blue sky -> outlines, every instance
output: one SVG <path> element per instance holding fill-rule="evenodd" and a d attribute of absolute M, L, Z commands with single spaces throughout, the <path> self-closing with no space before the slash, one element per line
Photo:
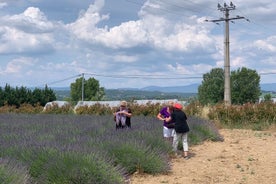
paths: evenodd
<path fill-rule="evenodd" d="M 197 0 L 101 0 L 57 0 L 0 0 L 0 70 L 1 86 L 8 84 L 12 86 L 42 87 L 46 84 L 50 87 L 69 87 L 83 72 L 86 79 L 93 77 L 99 80 L 101 86 L 109 89 L 126 87 L 139 88 L 150 86 L 180 86 L 197 83 L 201 83 L 203 74 L 209 72 L 213 68 L 224 67 L 224 25 L 222 21 L 219 25 L 204 20 L 213 20 L 223 17 L 223 13 L 217 10 L 217 3 L 223 5 L 225 1 Z M 230 24 L 230 59 L 231 71 L 242 67 L 246 67 L 257 71 L 261 77 L 261 83 L 275 83 L 276 71 L 276 0 L 238 0 L 233 2 L 237 9 L 230 11 L 230 17 L 243 16 L 251 21 L 240 19 Z"/>

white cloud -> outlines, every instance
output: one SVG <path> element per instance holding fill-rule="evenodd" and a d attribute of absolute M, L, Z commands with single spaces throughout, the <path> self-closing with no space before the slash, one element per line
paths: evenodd
<path fill-rule="evenodd" d="M 275 53 L 276 51 L 276 36 L 271 36 L 273 37 L 270 37 L 265 40 L 259 40 L 255 41 L 256 47 L 259 49 L 266 50 L 264 51 Z"/>
<path fill-rule="evenodd" d="M 0 2 L 0 9 L 5 7 L 6 5 L 7 7 L 7 3 L 5 2 Z"/>
<path fill-rule="evenodd" d="M 0 31 L 2 34 L 0 40 L 2 44 L 0 46 L 0 53 L 4 54 L 19 53 L 30 53 L 39 52 L 43 53 L 47 52 L 52 49 L 52 45 L 53 39 L 51 35 L 45 34 L 37 35 L 33 34 L 29 34 L 17 29 L 9 27 L 0 27 Z"/>
<path fill-rule="evenodd" d="M 73 33 L 75 37 L 89 42 L 95 42 L 95 36 L 96 36 L 101 32 L 107 31 L 104 29 L 99 29 L 96 27 L 97 25 L 100 21 L 108 19 L 108 15 L 102 15 L 102 17 L 98 11 L 102 8 L 103 4 L 98 2 L 102 2 L 100 1 L 96 1 L 95 4 L 91 4 L 87 10 L 87 11 L 80 15 L 78 19 L 76 21 L 72 23 L 67 25 L 68 29 Z"/>
<path fill-rule="evenodd" d="M 230 66 L 234 68 L 237 68 L 248 67 L 248 63 L 246 59 L 245 61 L 245 58 L 241 57 L 235 57 L 237 58 L 232 58 L 231 61 Z"/>
<path fill-rule="evenodd" d="M 135 56 L 120 55 L 116 55 L 115 57 L 114 55 L 114 60 L 120 62 L 126 63 L 130 63 L 138 60 L 139 59 Z"/>
<path fill-rule="evenodd" d="M 95 39 L 99 42 L 104 44 L 106 47 L 117 48 L 128 48 L 137 46 L 141 44 L 145 44 L 147 40 L 146 35 L 147 37 L 147 34 L 145 30 L 144 31 L 142 26 L 143 26 L 141 21 L 129 21 L 129 22 L 121 24 L 122 25 L 111 28 L 109 31 L 101 32 L 101 33 L 97 35 Z"/>
<path fill-rule="evenodd" d="M 197 64 L 187 65 L 183 65 L 177 62 L 175 66 L 171 65 L 168 65 L 168 67 L 172 74 L 183 75 L 183 76 L 187 75 L 191 77 L 198 77 L 205 73 L 209 72 L 209 71 L 214 67 L 208 64 Z"/>
<path fill-rule="evenodd" d="M 100 11 L 102 7 L 97 7 L 95 3 L 94 5 L 90 5 L 89 9 L 75 22 L 68 25 L 69 28 L 77 38 L 87 41 L 91 44 L 99 43 L 107 47 L 116 49 L 137 47 L 142 45 L 146 45 L 169 51 L 183 51 L 188 52 L 196 48 L 204 49 L 208 50 L 212 44 L 212 40 L 208 36 L 209 31 L 202 26 L 202 20 L 194 16 L 189 18 L 194 22 L 198 24 L 192 25 L 179 22 L 172 22 L 162 17 L 149 14 L 142 15 L 141 20 L 124 22 L 121 25 L 110 28 L 98 28 L 97 25 L 109 17 L 106 15 L 100 15 L 99 11 Z"/>
<path fill-rule="evenodd" d="M 25 74 L 25 70 L 30 68 L 35 65 L 36 61 L 30 58 L 26 58 L 22 57 L 21 58 L 17 58 L 9 62 L 8 63 L 4 69 L 1 72 L 2 75 L 6 75 L 15 74 L 19 76 L 21 76 Z"/>
<path fill-rule="evenodd" d="M 48 21 L 44 14 L 37 8 L 30 7 L 21 14 L 9 16 L 5 16 L 0 19 L 0 22 L 5 25 L 0 27 L 0 31 L 1 35 L 0 39 L 1 43 L 0 48 L 0 53 L 10 54 L 11 53 L 35 53 L 39 52 L 42 53 L 46 53 L 53 50 L 53 36 L 50 31 L 54 29 L 54 27 L 52 23 Z"/>
<path fill-rule="evenodd" d="M 55 27 L 52 22 L 48 21 L 47 18 L 43 12 L 41 12 L 39 8 L 31 7 L 29 7 L 21 14 L 9 16 L 6 16 L 2 18 L 2 21 L 6 22 L 7 24 L 18 29 L 21 29 L 25 31 L 23 32 L 36 33 L 43 33 L 52 31 Z"/>

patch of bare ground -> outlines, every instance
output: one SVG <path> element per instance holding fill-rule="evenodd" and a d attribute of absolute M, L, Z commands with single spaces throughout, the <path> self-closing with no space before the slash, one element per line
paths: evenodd
<path fill-rule="evenodd" d="M 171 172 L 165 175 L 151 175 L 135 173 L 130 180 L 130 184 L 208 184 L 212 184 L 216 183 L 223 184 L 276 184 L 276 133 L 274 130 L 270 131 L 262 131 L 242 130 L 236 129 L 232 130 L 228 129 L 221 129 L 220 133 L 224 138 L 224 142 L 213 142 L 207 141 L 200 145 L 197 145 L 190 147 L 191 158 L 188 160 L 181 158 L 174 158 L 171 160 L 172 168 Z"/>

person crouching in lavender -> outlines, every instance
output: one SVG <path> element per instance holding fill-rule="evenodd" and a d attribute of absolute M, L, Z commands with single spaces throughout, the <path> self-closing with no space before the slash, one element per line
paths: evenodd
<path fill-rule="evenodd" d="M 130 108 L 127 108 L 127 102 L 125 101 L 121 101 L 120 103 L 120 107 L 116 110 L 117 111 L 113 113 L 114 117 L 114 121 L 116 122 L 116 129 L 131 128 L 131 119 L 132 113 Z"/>

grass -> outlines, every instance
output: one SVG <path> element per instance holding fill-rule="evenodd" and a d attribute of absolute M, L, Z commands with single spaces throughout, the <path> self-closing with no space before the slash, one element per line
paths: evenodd
<path fill-rule="evenodd" d="M 108 115 L 101 116 L 97 115 L 31 114 L 0 114 L 0 159 L 14 160 L 21 165 L 11 164 L 14 162 L 0 162 L 0 183 L 24 183 L 23 178 L 27 179 L 29 183 L 50 184 L 70 184 L 76 183 L 80 184 L 99 183 L 103 184 L 116 183 L 121 184 L 131 174 L 137 171 L 152 174 L 168 172 L 170 169 L 169 163 L 170 159 L 169 155 L 172 149 L 170 144 L 163 140 L 162 131 L 162 124 L 155 117 L 135 116 L 132 119 L 132 128 L 127 130 L 115 130 L 115 125 L 112 116 Z M 216 141 L 222 139 L 211 122 L 190 116 L 189 121 L 191 131 L 189 135 L 190 145 L 196 144 L 208 139 Z"/>

